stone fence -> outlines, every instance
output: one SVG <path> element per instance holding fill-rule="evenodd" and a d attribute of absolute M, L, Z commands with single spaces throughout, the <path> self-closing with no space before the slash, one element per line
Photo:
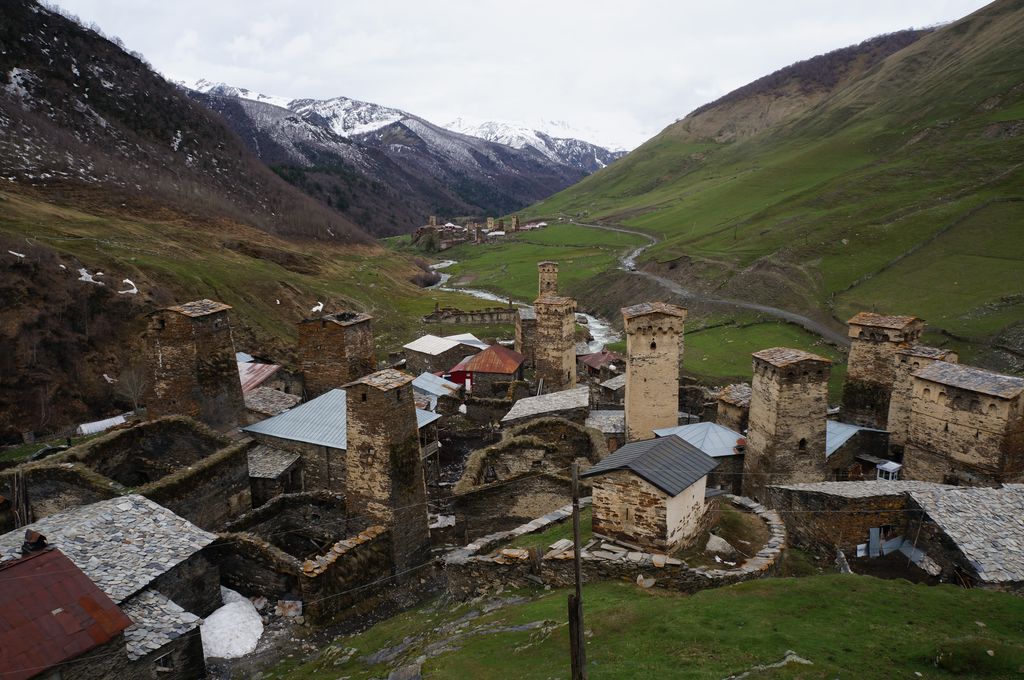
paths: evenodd
<path fill-rule="evenodd" d="M 687 593 L 755 579 L 772 574 L 786 545 L 786 529 L 777 513 L 748 498 L 724 494 L 720 499 L 759 516 L 769 528 L 770 538 L 758 553 L 735 567 L 727 569 L 714 569 L 688 566 L 680 560 L 662 554 L 633 551 L 584 550 L 580 556 L 584 581 L 623 579 Z M 551 550 L 541 557 L 526 551 L 511 550 L 490 555 L 499 545 L 521 535 L 543 530 L 550 525 L 571 518 L 572 508 L 568 505 L 509 531 L 490 534 L 448 554 L 445 559 L 449 593 L 456 599 L 464 600 L 492 590 L 537 585 L 568 587 L 575 582 L 571 547 L 562 551 Z M 590 498 L 583 498 L 580 504 L 589 506 Z"/>

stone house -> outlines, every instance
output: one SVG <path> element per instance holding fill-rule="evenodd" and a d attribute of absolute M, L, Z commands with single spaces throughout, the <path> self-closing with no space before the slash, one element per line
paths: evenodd
<path fill-rule="evenodd" d="M 416 376 L 424 372 L 431 373 L 447 373 L 450 369 L 468 356 L 476 354 L 482 349 L 474 343 L 469 343 L 450 338 L 445 338 L 429 334 L 421 337 L 403 346 L 406 358 L 406 369 Z"/>
<path fill-rule="evenodd" d="M 498 395 L 507 393 L 509 383 L 523 379 L 523 355 L 500 345 L 492 345 L 479 353 L 468 357 L 452 368 L 450 372 L 450 381 L 465 386 L 467 392 L 472 392 L 484 396 Z"/>
<path fill-rule="evenodd" d="M 0 563 L 0 668 L 5 679 L 18 680 L 41 676 L 64 678 L 113 677 L 124 672 L 128 659 L 123 631 L 133 623 L 75 564 L 57 549 L 43 548 L 21 558 Z"/>
<path fill-rule="evenodd" d="M 1024 378 L 1001 374 L 965 365 L 936 361 L 913 373 L 913 397 L 903 463 L 906 478 L 940 482 L 986 485 L 1017 481 L 1024 479 Z"/>
<path fill-rule="evenodd" d="M 742 488 L 743 474 L 743 465 L 746 443 L 746 439 L 738 432 L 712 422 L 701 422 L 654 430 L 657 437 L 679 437 L 712 458 L 718 463 L 715 469 L 708 473 L 707 487 L 718 488 L 737 495 Z"/>
<path fill-rule="evenodd" d="M 679 425 L 679 379 L 682 356 L 682 335 L 687 311 L 681 307 L 661 302 L 639 304 L 621 309 L 627 345 L 626 356 L 625 418 L 627 442 L 654 438 L 654 429 Z"/>
<path fill-rule="evenodd" d="M 312 399 L 376 369 L 376 358 L 371 316 L 362 312 L 345 311 L 335 314 L 327 314 L 314 318 L 301 320 L 298 324 L 298 360 L 304 380 L 305 397 Z"/>
<path fill-rule="evenodd" d="M 208 549 L 217 537 L 142 496 L 133 494 L 71 509 L 0 536 L 0 562 L 20 558 L 26 530 L 41 534 L 49 545 L 58 548 L 134 623 L 123 632 L 128 662 L 119 678 L 205 678 L 205 663 L 198 627 L 204 617 L 221 605 L 219 570 L 208 556 Z"/>
<path fill-rule="evenodd" d="M 150 314 L 148 327 L 144 333 L 150 373 L 144 400 L 150 418 L 172 415 L 185 415 L 199 420 L 217 429 L 228 429 L 238 425 L 244 410 L 244 404 L 231 333 L 229 305 L 205 299 L 161 309 Z"/>
<path fill-rule="evenodd" d="M 709 516 L 705 495 L 707 476 L 717 465 L 715 460 L 684 440 L 675 436 L 628 443 L 583 473 L 581 477 L 591 479 L 593 484 L 592 521 L 594 534 L 627 541 L 664 552 L 671 552 L 691 544 L 708 528 Z"/>
<path fill-rule="evenodd" d="M 890 432 L 889 442 L 890 448 L 896 456 L 903 456 L 912 410 L 914 378 L 912 373 L 937 361 L 958 363 L 958 355 L 950 350 L 919 345 L 896 349 L 896 372 L 890 397 L 888 418 L 886 429 Z"/>
<path fill-rule="evenodd" d="M 843 389 L 842 406 L 842 418 L 853 424 L 885 429 L 889 411 L 890 399 L 896 375 L 897 350 L 915 344 L 926 326 L 922 320 L 912 316 L 895 316 L 861 312 L 848 320 L 848 333 L 851 343 Z"/>
<path fill-rule="evenodd" d="M 716 423 L 731 430 L 742 433 L 747 431 L 752 390 L 749 383 L 737 383 L 722 387 L 717 396 Z"/>

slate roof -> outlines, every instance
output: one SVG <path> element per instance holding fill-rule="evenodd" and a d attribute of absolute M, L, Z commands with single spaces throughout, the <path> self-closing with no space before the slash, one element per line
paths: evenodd
<path fill-rule="evenodd" d="M 516 402 L 510 410 L 500 421 L 505 423 L 536 416 L 557 414 L 558 412 L 579 409 L 585 409 L 589 404 L 589 389 L 586 385 L 575 388 L 521 399 Z"/>
<path fill-rule="evenodd" d="M 556 306 L 562 306 L 571 305 L 574 309 L 577 301 L 572 298 L 548 293 L 535 300 L 535 306 L 541 304 Z"/>
<path fill-rule="evenodd" d="M 624 411 L 620 410 L 592 410 L 589 414 L 585 422 L 586 427 L 595 429 L 605 434 L 620 434 L 625 432 L 625 424 Z"/>
<path fill-rule="evenodd" d="M 911 345 L 913 346 L 898 348 L 896 351 L 897 354 L 944 360 L 950 355 L 955 354 L 954 350 L 933 347 L 921 345 Z"/>
<path fill-rule="evenodd" d="M 250 362 L 237 362 L 237 366 L 243 394 L 258 387 L 280 369 L 281 365 Z"/>
<path fill-rule="evenodd" d="M 169 307 L 166 310 L 177 312 L 190 317 L 198 317 L 231 309 L 232 307 L 224 303 L 214 301 L 207 299 L 203 299 Z"/>
<path fill-rule="evenodd" d="M 340 449 L 347 449 L 347 408 L 346 391 L 339 389 L 334 389 L 320 396 L 281 414 L 242 428 L 245 432 L 261 434 L 294 441 Z"/>
<path fill-rule="evenodd" d="M 625 387 L 627 377 L 625 373 L 623 373 L 599 384 L 601 387 L 616 391 Z"/>
<path fill-rule="evenodd" d="M 296 453 L 286 451 L 264 444 L 259 444 L 248 451 L 248 469 L 250 478 L 277 479 L 295 463 L 301 456 Z"/>
<path fill-rule="evenodd" d="M 677 436 L 711 457 L 718 457 L 738 455 L 735 449 L 738 441 L 743 440 L 743 435 L 730 429 L 711 422 L 701 422 L 674 427 L 655 429 L 654 433 L 659 437 Z"/>
<path fill-rule="evenodd" d="M 887 432 L 883 430 L 855 425 L 832 420 L 826 420 L 826 433 L 825 454 L 827 459 L 853 437 L 861 431 L 876 432 Z"/>
<path fill-rule="evenodd" d="M 512 375 L 518 371 L 524 360 L 524 355 L 499 345 L 492 345 L 485 350 L 471 357 L 461 365 L 463 370 L 482 373 L 489 373 L 507 375 Z"/>
<path fill-rule="evenodd" d="M 295 406 L 301 401 L 301 397 L 268 387 L 258 387 L 242 394 L 246 408 L 251 411 L 269 416 L 275 416 Z"/>
<path fill-rule="evenodd" d="M 719 391 L 717 399 L 741 408 L 749 408 L 752 392 L 752 386 L 748 383 L 738 383 L 725 386 Z"/>
<path fill-rule="evenodd" d="M 1024 392 L 1024 378 L 1002 374 L 966 365 L 938 361 L 916 371 L 912 376 L 941 384 L 990 395 L 1005 399 L 1012 399 Z"/>
<path fill-rule="evenodd" d="M 667 437 L 629 443 L 609 455 L 582 474 L 584 478 L 618 470 L 629 470 L 672 497 L 676 496 L 705 476 L 718 465 L 717 461 L 689 443 L 677 437 Z"/>
<path fill-rule="evenodd" d="M 360 384 L 364 384 L 382 391 L 386 391 L 401 387 L 413 381 L 414 377 L 407 373 L 391 368 L 387 368 L 365 376 L 346 384 L 345 387 Z"/>
<path fill-rule="evenodd" d="M 663 302 L 658 302 L 650 303 L 646 302 L 622 308 L 621 312 L 624 319 L 629 319 L 638 316 L 655 313 L 659 313 L 667 315 L 686 318 L 687 310 L 679 306 Z"/>
<path fill-rule="evenodd" d="M 112 640 L 133 622 L 60 550 L 53 549 L 0 565 L 0 675 L 6 680 L 21 680 L 35 676 L 56 665 L 79 656 Z"/>
<path fill-rule="evenodd" d="M 189 612 L 158 591 L 148 588 L 122 605 L 122 610 L 130 617 L 133 624 L 124 631 L 128 658 L 134 661 L 162 647 L 172 641 L 196 629 L 202 622 L 201 618 Z"/>
<path fill-rule="evenodd" d="M 829 359 L 802 350 L 791 348 L 777 347 L 754 352 L 752 356 L 756 359 L 759 359 L 777 367 L 784 367 L 796 363 L 804 361 L 813 361 L 831 364 Z"/>
<path fill-rule="evenodd" d="M 847 323 L 851 324 L 874 327 L 901 330 L 913 324 L 922 322 L 919 318 L 913 316 L 885 315 L 869 312 L 861 312 L 849 319 Z"/>
<path fill-rule="evenodd" d="M 949 486 L 930 482 L 911 480 L 868 480 L 866 481 L 845 481 L 808 483 L 781 485 L 772 485 L 773 488 L 819 493 L 846 498 L 868 498 L 884 496 L 896 496 L 913 491 L 943 489 L 954 488 Z"/>
<path fill-rule="evenodd" d="M 927 514 L 954 542 L 982 580 L 989 582 L 1024 582 L 1024 485 L 1015 484 L 997 488 L 969 487 L 948 487 L 914 490 L 909 494 Z"/>
<path fill-rule="evenodd" d="M 51 546 L 58 548 L 94 583 L 115 602 L 119 603 L 148 586 L 152 581 L 214 541 L 217 536 L 201 529 L 167 509 L 140 495 L 132 494 L 66 510 L 0 536 L 0 562 L 18 557 L 26 528 L 44 534 Z"/>
<path fill-rule="evenodd" d="M 536 311 L 534 307 L 530 306 L 525 306 L 518 309 L 520 319 L 525 320 L 536 320 Z"/>

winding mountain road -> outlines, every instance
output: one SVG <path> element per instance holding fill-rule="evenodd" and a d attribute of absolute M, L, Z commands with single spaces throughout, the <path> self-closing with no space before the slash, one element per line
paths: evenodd
<path fill-rule="evenodd" d="M 579 226 L 636 235 L 646 239 L 648 243 L 632 250 L 620 258 L 620 269 L 654 282 L 679 297 L 713 305 L 756 311 L 796 324 L 834 344 L 844 348 L 849 347 L 850 341 L 846 335 L 825 324 L 795 312 L 771 306 L 740 300 L 711 296 L 687 289 L 671 279 L 637 268 L 636 260 L 644 251 L 658 243 L 661 239 L 651 234 L 621 227 L 589 223 L 584 223 L 569 219 L 571 223 Z"/>

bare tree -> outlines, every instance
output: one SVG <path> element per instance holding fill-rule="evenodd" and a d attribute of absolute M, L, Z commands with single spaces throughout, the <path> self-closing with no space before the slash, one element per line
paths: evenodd
<path fill-rule="evenodd" d="M 133 410 L 138 411 L 139 403 L 143 397 L 149 384 L 148 373 L 145 363 L 139 360 L 134 360 L 119 373 L 115 387 L 115 392 L 132 403 Z"/>

